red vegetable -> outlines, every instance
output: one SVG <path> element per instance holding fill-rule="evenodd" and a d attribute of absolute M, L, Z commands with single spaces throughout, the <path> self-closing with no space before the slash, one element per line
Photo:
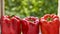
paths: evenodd
<path fill-rule="evenodd" d="M 3 16 L 2 19 L 2 34 L 10 34 L 10 26 L 11 22 L 10 19 L 5 16 Z"/>
<path fill-rule="evenodd" d="M 23 19 L 22 22 L 22 30 L 23 34 L 39 34 L 39 22 L 38 18 L 34 17 L 27 17 Z"/>
<path fill-rule="evenodd" d="M 47 14 L 40 19 L 40 23 L 42 31 L 42 34 L 59 34 L 59 17 L 57 15 L 51 14 Z M 49 17 L 53 19 L 51 21 L 47 21 L 48 16 Z"/>
<path fill-rule="evenodd" d="M 20 19 L 19 18 L 15 16 L 10 19 L 10 16 L 3 16 L 2 19 L 2 34 L 20 34 L 21 33 L 20 26 Z"/>
<path fill-rule="evenodd" d="M 15 34 L 20 34 L 21 33 L 20 24 L 20 19 L 17 17 L 15 16 L 11 18 L 12 23 L 14 31 L 15 31 Z"/>
<path fill-rule="evenodd" d="M 10 16 L 9 16 L 5 15 L 7 16 L 2 16 L 2 18 L 10 18 Z"/>

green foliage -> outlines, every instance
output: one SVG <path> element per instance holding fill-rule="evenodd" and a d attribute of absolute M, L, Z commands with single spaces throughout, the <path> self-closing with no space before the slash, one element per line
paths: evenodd
<path fill-rule="evenodd" d="M 16 15 L 21 17 L 22 18 L 28 16 L 32 16 L 41 17 L 46 14 L 57 14 L 58 12 L 57 13 L 58 9 L 58 0 L 5 0 L 5 14 L 8 15 Z"/>

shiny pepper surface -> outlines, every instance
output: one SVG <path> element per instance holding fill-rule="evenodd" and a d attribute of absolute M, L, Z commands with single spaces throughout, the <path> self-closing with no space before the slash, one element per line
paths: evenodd
<path fill-rule="evenodd" d="M 20 19 L 16 16 L 15 16 L 11 18 L 12 23 L 12 27 L 15 32 L 15 34 L 20 34 L 21 33 L 20 24 Z"/>
<path fill-rule="evenodd" d="M 40 17 L 40 22 L 42 34 L 59 34 L 59 17 L 57 15 L 51 14 L 48 14 L 44 15 L 41 19 Z M 49 17 L 53 19 L 51 21 L 47 21 L 48 16 Z"/>
<path fill-rule="evenodd" d="M 22 33 L 25 34 L 39 34 L 39 22 L 38 18 L 31 16 L 33 17 L 27 17 L 22 20 Z M 34 22 L 29 21 L 32 20 Z"/>
<path fill-rule="evenodd" d="M 10 34 L 11 33 L 10 30 L 11 21 L 10 20 L 7 16 L 3 16 L 2 19 L 2 24 L 1 22 L 2 26 L 2 34 Z"/>

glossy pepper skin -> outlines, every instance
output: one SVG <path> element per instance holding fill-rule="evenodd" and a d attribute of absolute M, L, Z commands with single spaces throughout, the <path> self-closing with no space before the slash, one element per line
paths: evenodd
<path fill-rule="evenodd" d="M 5 16 L 3 16 L 2 19 L 2 24 L 1 22 L 2 26 L 2 34 L 10 34 L 11 32 L 10 33 L 10 28 L 11 22 L 9 18 Z"/>
<path fill-rule="evenodd" d="M 20 19 L 16 16 L 15 16 L 11 18 L 12 24 L 13 27 L 12 27 L 15 33 L 16 34 L 20 34 L 21 33 L 20 24 Z"/>
<path fill-rule="evenodd" d="M 5 15 L 7 16 L 2 16 L 2 18 L 6 18 L 4 17 L 9 18 L 11 17 L 9 16 Z"/>
<path fill-rule="evenodd" d="M 22 33 L 25 34 L 39 34 L 39 19 L 35 17 L 31 16 L 32 17 L 27 17 L 23 19 L 22 20 Z M 33 22 L 28 21 L 30 20 L 33 20 Z"/>
<path fill-rule="evenodd" d="M 59 34 L 60 34 L 60 19 L 59 21 Z"/>
<path fill-rule="evenodd" d="M 59 34 L 59 17 L 57 15 L 51 14 L 48 14 L 44 15 L 41 19 L 40 17 L 40 22 L 42 34 Z M 52 21 L 47 21 L 48 16 L 49 17 L 52 18 Z"/>
<path fill-rule="evenodd" d="M 4 18 L 10 18 L 10 16 L 5 15 L 7 16 L 2 16 L 0 20 L 1 23 L 3 19 Z"/>

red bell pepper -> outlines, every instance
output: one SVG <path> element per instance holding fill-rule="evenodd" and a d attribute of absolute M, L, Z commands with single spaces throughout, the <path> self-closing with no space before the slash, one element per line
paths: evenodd
<path fill-rule="evenodd" d="M 39 22 L 38 18 L 34 17 L 27 17 L 23 19 L 22 22 L 22 33 L 25 34 L 39 34 Z M 29 21 L 32 20 L 34 22 Z"/>
<path fill-rule="evenodd" d="M 51 14 L 47 14 L 41 18 L 40 19 L 40 23 L 42 31 L 42 34 L 59 34 L 59 17 L 57 15 Z M 48 17 L 52 18 L 52 21 L 47 21 L 47 19 Z"/>
<path fill-rule="evenodd" d="M 11 18 L 13 28 L 15 32 L 15 34 L 20 34 L 21 33 L 20 24 L 20 19 L 16 16 L 15 16 Z"/>
<path fill-rule="evenodd" d="M 3 16 L 2 19 L 2 34 L 10 34 L 10 27 L 11 23 L 10 19 L 5 16 Z"/>
<path fill-rule="evenodd" d="M 7 16 L 2 16 L 2 18 L 10 18 L 10 16 L 9 16 L 5 15 Z"/>

